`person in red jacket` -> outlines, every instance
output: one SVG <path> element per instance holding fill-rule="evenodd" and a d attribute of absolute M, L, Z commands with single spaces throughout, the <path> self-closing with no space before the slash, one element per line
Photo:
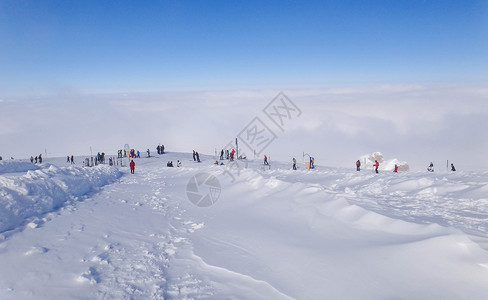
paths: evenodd
<path fill-rule="evenodd" d="M 395 163 L 394 170 L 393 172 L 398 172 L 398 167 Z"/>
<path fill-rule="evenodd" d="M 376 174 L 377 172 L 378 174 L 378 170 L 379 164 L 377 160 L 375 160 L 375 164 L 374 165 Z"/>
<path fill-rule="evenodd" d="M 130 166 L 131 174 L 134 174 L 135 170 L 135 162 L 132 160 L 131 159 Z"/>

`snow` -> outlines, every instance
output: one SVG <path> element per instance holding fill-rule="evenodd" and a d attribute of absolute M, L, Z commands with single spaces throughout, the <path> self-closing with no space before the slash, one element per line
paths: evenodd
<path fill-rule="evenodd" d="M 379 164 L 379 170 L 394 170 L 396 164 L 399 171 L 409 171 L 410 167 L 408 163 L 404 161 L 401 161 L 395 158 L 389 160 L 385 160 L 383 154 L 380 152 L 375 152 L 368 155 L 364 155 L 359 159 L 361 163 L 361 168 L 368 169 L 374 169 L 375 160 L 377 160 Z"/>
<path fill-rule="evenodd" d="M 67 164 L 64 159 L 49 158 L 37 165 L 17 160 L 0 162 L 0 265 L 0 299 L 313 299 L 486 299 L 488 295 L 488 172 L 393 172 L 381 169 L 378 175 L 371 171 L 318 166 L 313 170 L 306 170 L 301 164 L 296 172 L 291 169 L 291 164 L 271 161 L 271 169 L 263 169 L 261 161 L 248 162 L 247 167 L 237 172 L 226 160 L 224 166 L 213 165 L 216 157 L 201 155 L 202 163 L 194 163 L 189 153 L 170 153 L 136 160 L 135 175 L 126 168 L 101 165 L 90 168 Z M 202 173 L 216 176 L 220 185 L 219 199 L 207 207 L 197 206 L 188 199 L 186 190 L 191 179 Z M 182 161 L 183 167 L 166 168 L 167 160 Z M 233 177 L 224 171 L 233 172 Z"/>

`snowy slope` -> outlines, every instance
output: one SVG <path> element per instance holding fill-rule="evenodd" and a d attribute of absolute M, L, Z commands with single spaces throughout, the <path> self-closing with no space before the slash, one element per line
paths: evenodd
<path fill-rule="evenodd" d="M 377 175 L 371 172 L 321 167 L 307 172 L 300 164 L 298 171 L 291 170 L 291 164 L 271 162 L 271 169 L 264 168 L 260 162 L 252 162 L 240 170 L 214 165 L 214 157 L 203 156 L 203 163 L 193 163 L 190 154 L 170 153 L 159 157 L 136 159 L 136 173 L 132 176 L 126 168 L 68 166 L 60 160 L 47 161 L 50 165 L 31 170 L 10 164 L 8 172 L 0 172 L 2 211 L 7 217 L 15 205 L 26 210 L 29 203 L 42 207 L 33 213 L 20 214 L 2 230 L 0 248 L 0 299 L 328 299 L 486 299 L 488 295 L 488 254 L 487 250 L 488 222 L 488 173 L 473 173 L 381 172 Z M 193 176 L 202 172 L 214 175 L 221 185 L 220 195 L 214 206 L 197 207 L 186 197 L 187 184 Z M 166 168 L 167 160 L 182 161 L 182 168 Z M 50 197 L 55 205 L 44 205 Z"/>
<path fill-rule="evenodd" d="M 122 175 L 118 170 L 104 165 L 96 168 L 79 168 L 71 166 L 60 168 L 55 165 L 47 163 L 37 165 L 29 162 L 1 161 L 0 166 L 0 188 L 1 201 L 0 206 L 0 232 L 14 228 L 29 218 L 39 218 L 45 213 L 58 209 L 67 201 L 78 197 L 85 196 L 99 187 L 114 181 Z"/>

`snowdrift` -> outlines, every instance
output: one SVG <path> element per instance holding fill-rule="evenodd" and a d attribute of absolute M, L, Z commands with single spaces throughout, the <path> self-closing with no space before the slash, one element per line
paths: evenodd
<path fill-rule="evenodd" d="M 394 170 L 394 166 L 397 165 L 399 171 L 409 171 L 410 167 L 407 162 L 398 160 L 398 159 L 385 160 L 383 154 L 380 152 L 375 152 L 368 155 L 363 155 L 360 159 L 361 164 L 361 168 L 368 169 L 372 169 L 376 159 L 379 164 L 379 170 Z"/>
<path fill-rule="evenodd" d="M 58 167 L 48 163 L 36 165 L 29 162 L 15 161 L 8 161 L 0 163 L 0 185 L 0 232 L 12 229 L 31 217 L 39 217 L 44 213 L 56 210 L 69 200 L 75 200 L 90 193 L 100 187 L 114 181 L 120 177 L 121 173 L 115 168 L 102 165 L 92 168 L 82 168 L 73 166 L 65 167 Z"/>
<path fill-rule="evenodd" d="M 39 166 L 35 164 L 26 161 L 8 160 L 4 160 L 0 161 L 0 175 L 9 173 L 13 173 L 26 172 L 30 170 L 38 170 Z"/>

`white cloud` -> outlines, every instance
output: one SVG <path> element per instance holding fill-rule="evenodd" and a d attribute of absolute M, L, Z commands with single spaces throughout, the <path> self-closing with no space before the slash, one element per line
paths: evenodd
<path fill-rule="evenodd" d="M 302 115 L 288 124 L 284 133 L 278 130 L 279 137 L 269 150 L 276 159 L 286 160 L 308 149 L 314 152 L 319 162 L 321 157 L 329 157 L 321 163 L 333 165 L 347 165 L 359 155 L 380 150 L 389 157 L 399 157 L 414 165 L 409 159 L 420 161 L 458 157 L 471 167 L 480 165 L 487 169 L 484 150 L 488 142 L 488 126 L 485 121 L 488 117 L 488 89 L 482 87 L 460 86 L 384 85 L 376 86 L 283 91 L 302 111 Z M 54 99 L 43 99 L 2 102 L 0 114 L 0 137 L 3 141 L 0 150 L 0 156 L 28 157 L 47 148 L 52 155 L 63 156 L 70 153 L 79 154 L 87 153 L 90 146 L 108 153 L 115 151 L 127 142 L 143 150 L 147 148 L 153 149 L 158 143 L 163 143 L 173 151 L 190 151 L 196 148 L 203 153 L 212 153 L 232 139 L 256 116 L 264 117 L 262 110 L 279 92 L 270 90 L 256 91 L 228 91 L 210 92 L 110 95 L 82 95 L 75 93 L 72 98 L 67 93 Z"/>

